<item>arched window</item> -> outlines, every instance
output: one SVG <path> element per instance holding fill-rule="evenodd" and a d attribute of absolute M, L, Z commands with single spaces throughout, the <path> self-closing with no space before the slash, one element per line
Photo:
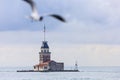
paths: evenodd
<path fill-rule="evenodd" d="M 46 52 L 46 50 L 43 51 Z"/>

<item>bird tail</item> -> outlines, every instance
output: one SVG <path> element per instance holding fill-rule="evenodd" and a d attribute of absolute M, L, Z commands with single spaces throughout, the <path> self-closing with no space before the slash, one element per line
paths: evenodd
<path fill-rule="evenodd" d="M 25 16 L 25 18 L 31 20 L 33 23 L 33 18 L 30 16 Z"/>
<path fill-rule="evenodd" d="M 31 16 L 25 16 L 26 19 L 31 19 Z"/>

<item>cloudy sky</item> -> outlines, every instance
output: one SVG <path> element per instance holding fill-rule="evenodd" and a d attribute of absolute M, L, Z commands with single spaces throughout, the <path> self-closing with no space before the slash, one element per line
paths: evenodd
<path fill-rule="evenodd" d="M 57 61 L 60 62 L 64 62 L 66 67 L 67 66 L 73 66 L 75 62 L 76 61 L 77 61 L 79 66 L 120 66 L 120 57 L 119 59 L 120 53 L 120 1 L 118 0 L 65 0 L 35 0 L 38 10 L 41 15 L 54 13 L 59 14 L 65 17 L 67 21 L 67 23 L 63 23 L 50 17 L 46 17 L 43 22 L 31 22 L 31 20 L 24 18 L 29 15 L 30 15 L 31 10 L 29 5 L 25 3 L 21 0 L 1 0 L 0 3 L 0 66 L 33 66 L 33 65 L 38 63 L 39 58 L 38 57 L 40 49 L 43 39 L 43 26 L 44 22 L 46 24 L 47 32 L 47 40 L 50 47 L 50 51 L 52 52 L 52 59 Z"/>

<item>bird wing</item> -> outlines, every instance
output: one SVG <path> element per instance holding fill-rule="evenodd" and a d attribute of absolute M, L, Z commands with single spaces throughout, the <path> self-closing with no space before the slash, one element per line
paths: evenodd
<path fill-rule="evenodd" d="M 28 3 L 31 7 L 32 9 L 32 13 L 36 13 L 35 14 L 37 13 L 38 14 L 35 3 L 33 0 L 22 0 Z"/>
<path fill-rule="evenodd" d="M 66 21 L 62 16 L 55 14 L 50 14 L 52 15 L 48 15 L 55 18 L 63 22 L 67 22 Z"/>

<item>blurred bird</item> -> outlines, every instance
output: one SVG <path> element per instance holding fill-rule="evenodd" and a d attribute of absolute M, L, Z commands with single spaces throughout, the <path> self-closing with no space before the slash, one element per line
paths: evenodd
<path fill-rule="evenodd" d="M 40 16 L 38 13 L 37 9 L 36 8 L 35 2 L 32 0 L 22 0 L 28 3 L 31 7 L 32 9 L 32 13 L 30 17 L 28 18 L 32 18 L 30 19 L 37 21 L 42 21 L 43 20 L 45 16 Z M 50 16 L 59 20 L 63 22 L 66 22 L 64 18 L 59 15 L 55 14 L 48 14 L 50 15 L 46 15 L 46 16 Z"/>

